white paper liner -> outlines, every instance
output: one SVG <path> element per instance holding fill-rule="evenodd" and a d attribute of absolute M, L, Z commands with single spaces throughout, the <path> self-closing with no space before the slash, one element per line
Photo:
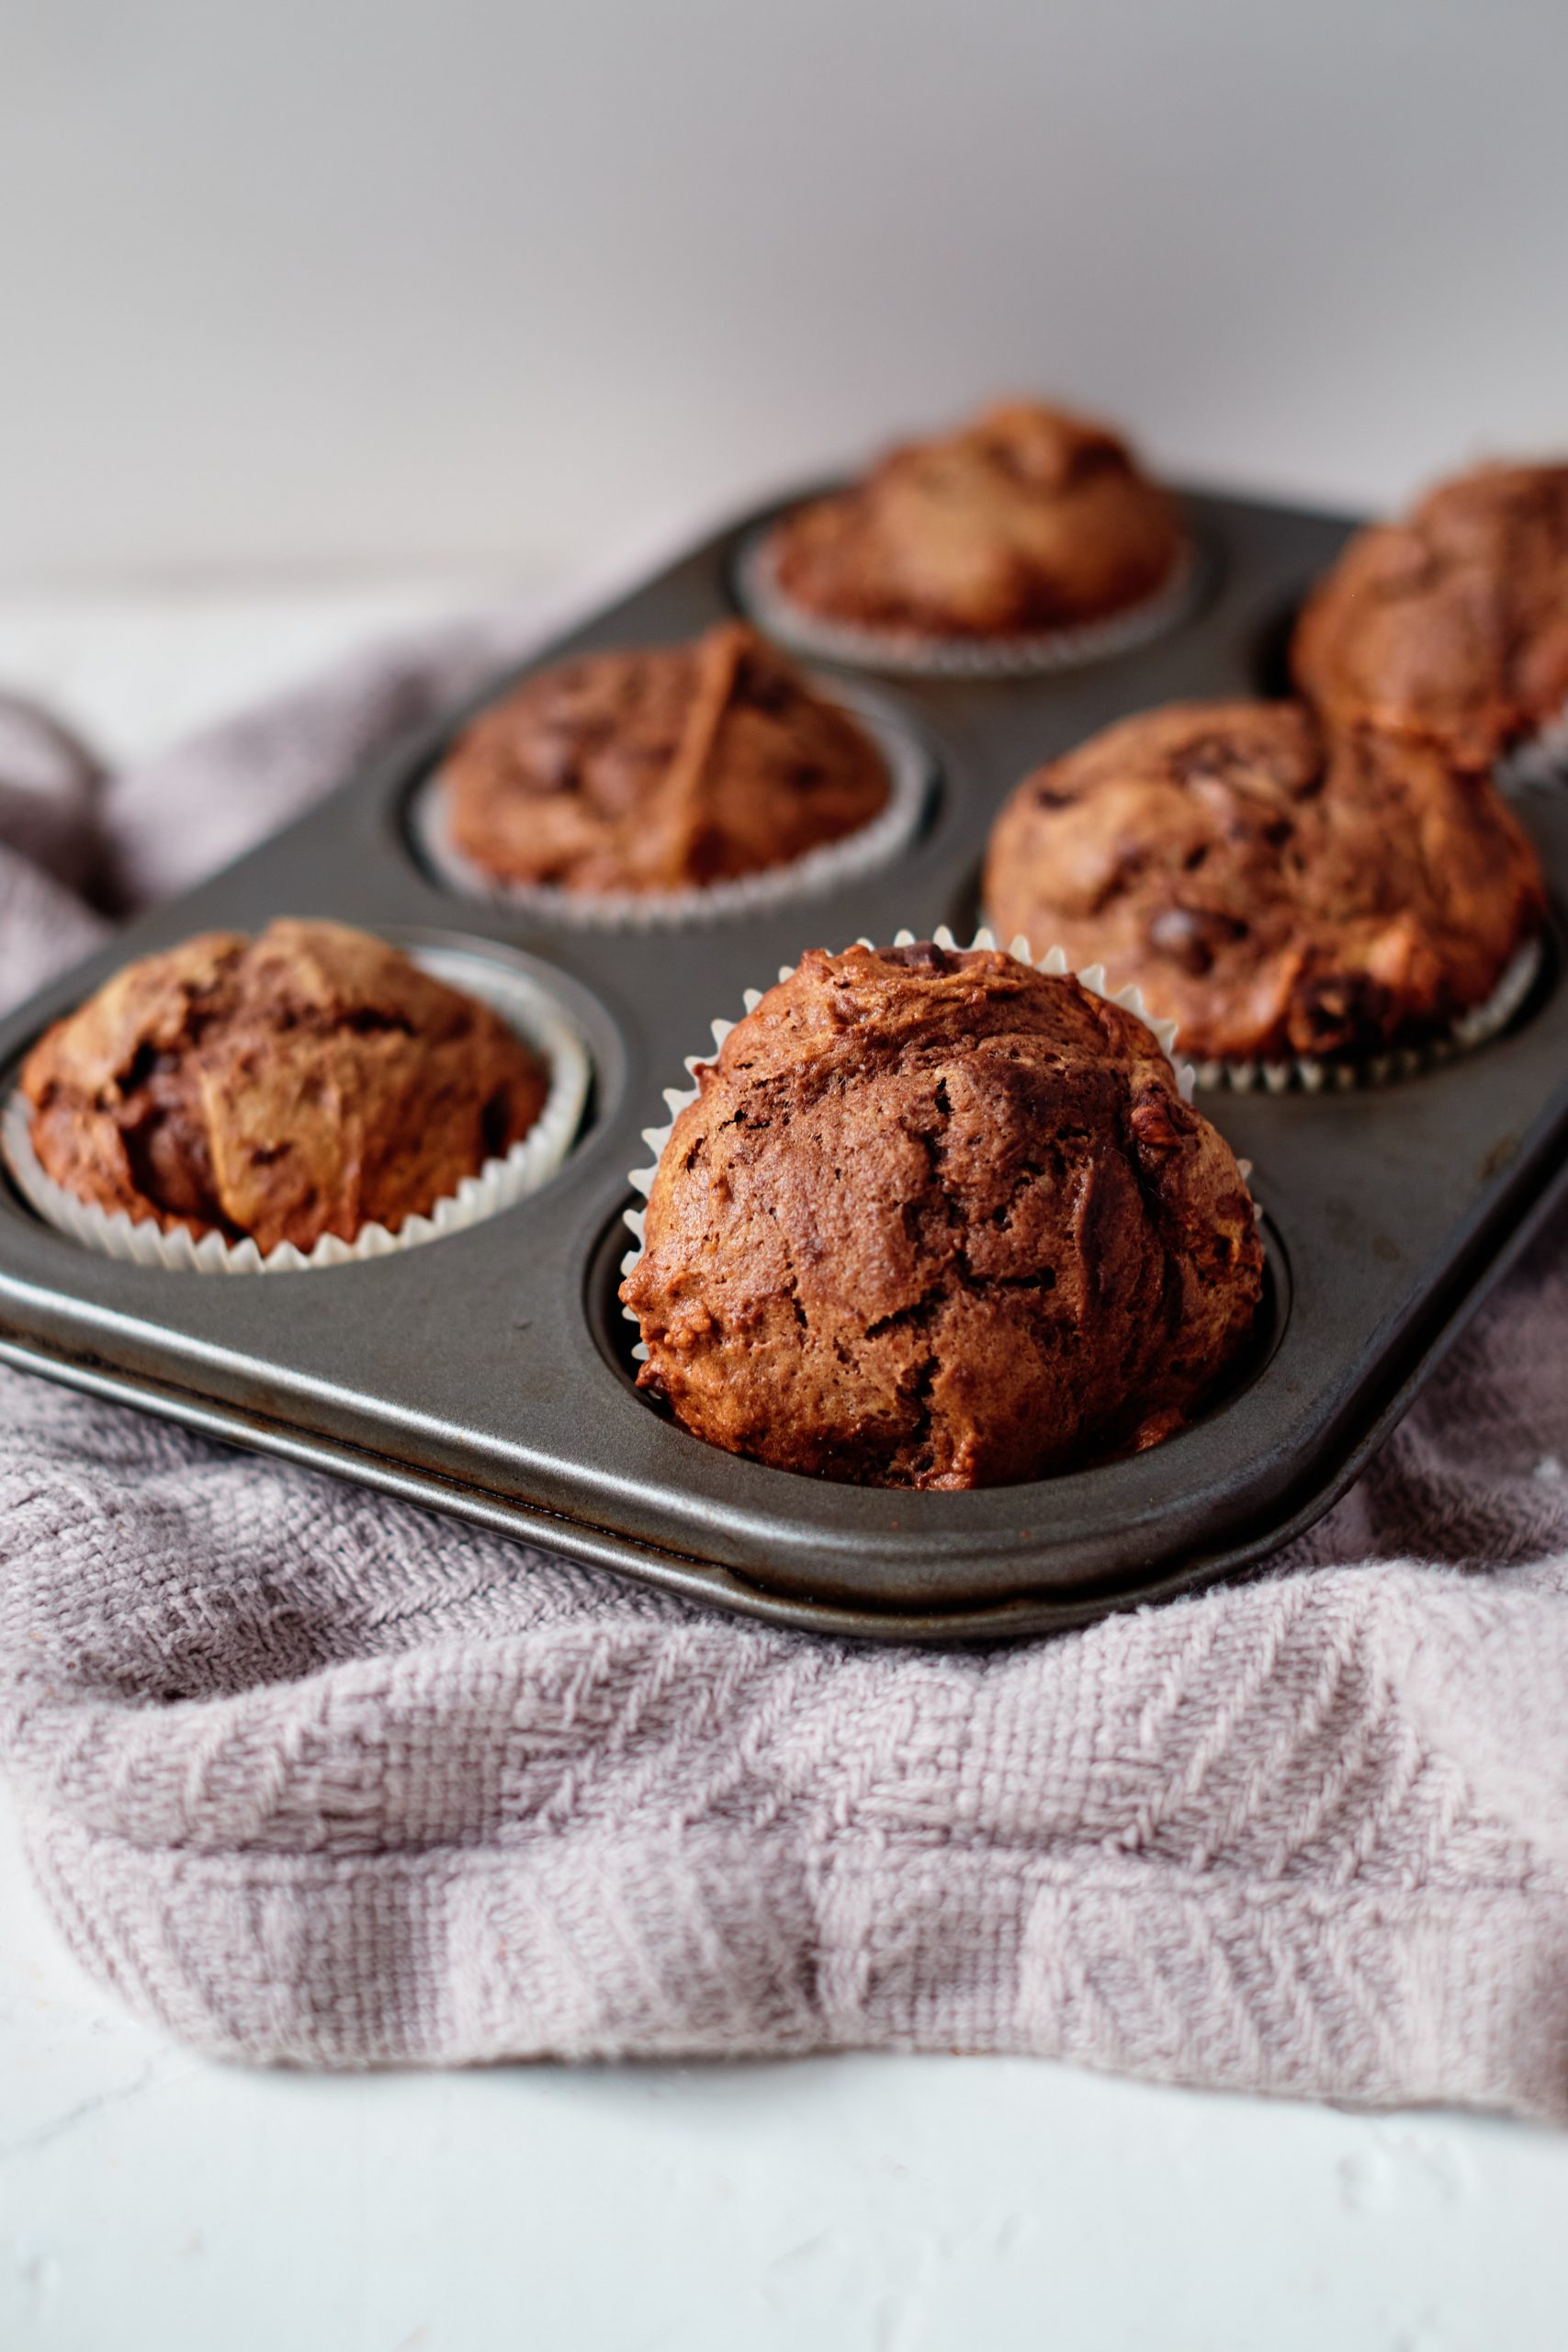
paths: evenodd
<path fill-rule="evenodd" d="M 1568 704 L 1531 737 L 1506 754 L 1493 773 L 1499 789 L 1510 795 L 1526 790 L 1561 786 L 1568 781 Z"/>
<path fill-rule="evenodd" d="M 1112 992 L 1106 984 L 1103 967 L 1096 965 L 1071 973 L 1085 989 L 1133 1014 L 1148 1028 L 1172 1067 L 1182 1101 L 1191 1102 L 1195 1074 L 1190 1066 L 1175 1060 L 1176 1023 L 1150 1017 L 1135 985 Z M 642 1130 L 642 1140 L 654 1156 L 652 1164 L 628 1171 L 628 1182 L 647 1202 L 660 1159 L 681 1113 L 698 1099 L 700 1088 L 695 1082 L 684 1089 L 670 1087 L 662 1091 L 671 1119 L 663 1127 Z M 1071 968 L 1065 952 L 1056 947 L 1042 957 L 1035 957 L 1022 936 L 1014 939 L 1007 952 L 1051 977 L 1066 977 Z M 621 1277 L 628 1277 L 642 1255 L 645 1235 L 646 1209 L 627 1209 L 623 1217 L 637 1244 L 621 1261 Z M 711 1023 L 714 1044 L 707 1053 L 687 1057 L 684 1067 L 694 1082 L 699 1068 L 709 1060 L 736 1025 L 734 1021 L 716 1017 Z M 970 950 L 995 950 L 999 944 L 993 932 L 982 925 L 970 943 Z M 931 933 L 934 945 L 953 951 L 958 944 L 945 924 Z M 744 1011 L 750 1014 L 761 1001 L 764 990 L 753 988 L 744 991 Z M 916 944 L 917 933 L 907 928 L 895 933 L 894 946 Z M 647 1361 L 647 1344 L 639 1340 L 630 1351 L 637 1362 Z M 777 981 L 786 981 L 798 967 L 787 965 L 779 967 Z M 1238 1162 L 1245 1182 L 1250 1176 L 1250 1162 Z M 637 1318 L 630 1308 L 623 1306 L 624 1318 L 635 1324 Z M 876 944 L 864 936 L 854 944 L 871 949 Z"/>
<path fill-rule="evenodd" d="M 553 886 L 500 881 L 464 854 L 451 840 L 442 768 L 438 765 L 418 786 L 409 811 L 410 829 L 422 859 L 437 879 L 465 897 L 502 905 L 545 921 L 582 929 L 653 929 L 764 913 L 784 904 L 840 888 L 893 861 L 918 834 L 930 797 L 935 765 L 926 748 L 874 703 L 837 682 L 812 681 L 815 692 L 843 708 L 874 741 L 886 767 L 890 795 L 883 809 L 867 825 L 787 863 L 750 875 L 669 891 L 581 893 Z"/>
<path fill-rule="evenodd" d="M 1543 949 L 1540 934 L 1534 934 L 1517 950 L 1494 990 L 1485 1001 L 1453 1023 L 1448 1034 L 1408 1046 L 1361 1058 L 1337 1059 L 1301 1057 L 1278 1062 L 1204 1060 L 1196 1064 L 1196 1082 L 1201 1089 L 1281 1093 L 1294 1088 L 1306 1091 L 1348 1091 L 1393 1082 L 1481 1046 L 1502 1032 L 1525 1001 L 1541 968 Z"/>
<path fill-rule="evenodd" d="M 0 1154 L 27 1201 L 45 1220 L 87 1248 L 123 1261 L 180 1272 L 232 1274 L 307 1271 L 379 1258 L 445 1238 L 494 1216 L 539 1188 L 560 1167 L 575 1138 L 587 1094 L 591 1069 L 583 1040 L 544 986 L 484 950 L 420 946 L 408 951 L 412 961 L 446 984 L 487 1003 L 548 1063 L 551 1085 L 537 1120 L 504 1157 L 489 1160 L 424 1215 L 410 1216 L 395 1232 L 376 1222 L 364 1227 L 352 1243 L 324 1235 L 307 1254 L 286 1241 L 264 1256 L 251 1238 L 234 1245 L 215 1232 L 197 1239 L 183 1230 L 164 1234 L 152 1217 L 139 1221 L 86 1204 L 46 1175 L 30 1142 L 31 1107 L 18 1087 L 11 1091 L 0 1114 Z"/>
<path fill-rule="evenodd" d="M 1543 954 L 1541 935 L 1536 933 L 1520 944 L 1488 999 L 1452 1023 L 1448 1034 L 1411 1046 L 1360 1058 L 1292 1057 L 1281 1060 L 1199 1058 L 1190 1065 L 1196 1086 L 1206 1091 L 1223 1090 L 1281 1093 L 1295 1088 L 1304 1091 L 1344 1091 L 1391 1083 L 1483 1045 L 1504 1030 L 1529 994 L 1541 968 Z"/>
<path fill-rule="evenodd" d="M 760 526 L 742 543 L 735 568 L 741 603 L 766 633 L 798 654 L 853 666 L 923 676 L 984 679 L 1030 675 L 1077 668 L 1135 648 L 1164 633 L 1192 608 L 1201 585 L 1202 565 L 1194 543 L 1184 541 L 1169 577 L 1151 597 L 1100 620 L 1007 638 L 974 639 L 877 628 L 823 618 L 795 603 L 777 582 L 773 539 L 776 524 Z"/>

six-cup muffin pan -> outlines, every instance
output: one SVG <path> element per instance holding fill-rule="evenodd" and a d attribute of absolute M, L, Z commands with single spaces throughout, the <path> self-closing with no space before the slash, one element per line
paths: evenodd
<path fill-rule="evenodd" d="M 554 1181 L 507 1212 L 442 1240 L 372 1261 L 291 1273 L 201 1275 L 110 1261 L 52 1229 L 0 1185 L 0 1358 L 232 1442 L 356 1480 L 574 1557 L 751 1615 L 819 1631 L 906 1640 L 973 1639 L 1054 1628 L 1201 1582 L 1261 1559 L 1326 1509 L 1408 1405 L 1440 1352 L 1562 1189 L 1568 1124 L 1568 1002 L 1555 928 L 1542 977 L 1505 1035 L 1480 1050 L 1383 1086 L 1314 1094 L 1204 1092 L 1200 1102 L 1253 1169 L 1268 1238 L 1269 1293 L 1257 1346 L 1229 1392 L 1198 1424 L 1146 1453 L 1033 1484 L 962 1493 L 886 1491 L 809 1479 L 708 1448 L 634 1390 L 629 1328 L 615 1297 L 643 1129 L 664 1124 L 663 1091 L 742 1001 L 809 947 L 975 927 L 979 862 L 995 812 L 1026 770 L 1122 715 L 1175 698 L 1280 691 L 1283 635 L 1295 602 L 1352 526 L 1319 514 L 1211 495 L 1190 497 L 1202 591 L 1160 638 L 1076 671 L 991 682 L 855 676 L 854 692 L 926 759 L 931 785 L 919 834 L 893 861 L 824 894 L 727 920 L 605 932 L 457 895 L 423 868 L 409 818 L 420 785 L 472 703 L 381 760 L 225 873 L 139 922 L 0 1025 L 0 1084 L 7 1090 L 32 1039 L 128 959 L 209 927 L 254 930 L 276 913 L 340 918 L 391 939 L 516 963 L 550 989 L 592 1056 L 593 1089 L 578 1145 Z M 736 608 L 735 558 L 756 517 L 705 544 L 541 655 L 682 639 Z M 1520 801 L 1558 905 L 1568 884 L 1568 795 L 1540 788 Z"/>

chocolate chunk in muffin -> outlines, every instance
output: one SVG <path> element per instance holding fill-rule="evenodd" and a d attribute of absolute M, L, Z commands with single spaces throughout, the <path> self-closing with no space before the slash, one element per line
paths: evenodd
<path fill-rule="evenodd" d="M 446 986 L 379 940 L 332 922 L 277 920 L 254 939 L 211 933 L 131 964 L 39 1041 L 22 1070 L 35 1153 L 49 1177 L 86 1203 L 172 1230 L 253 1238 L 264 1255 L 286 1240 L 305 1252 L 327 1233 L 349 1242 L 372 1221 L 396 1230 L 525 1136 L 545 1103 L 549 1083 L 544 1065 L 490 1008 Z"/>
<path fill-rule="evenodd" d="M 480 715 L 457 741 L 442 772 L 448 830 L 456 848 L 488 875 L 503 882 L 549 885 L 574 893 L 663 892 L 767 870 L 863 828 L 887 804 L 890 782 L 880 752 L 846 711 L 818 694 L 749 626 L 720 625 L 692 644 L 582 656 L 539 673 Z"/>
<path fill-rule="evenodd" d="M 1072 963 L 1103 962 L 1112 984 L 1137 983 L 1152 1013 L 1177 1020 L 1180 1050 L 1200 1057 L 1235 1060 L 1367 1055 L 1430 1039 L 1486 1001 L 1543 915 L 1543 881 L 1529 839 L 1486 778 L 1459 770 L 1434 744 L 1358 728 L 1328 740 L 1301 705 L 1240 702 L 1171 706 L 1120 722 L 1023 781 L 992 831 L 984 883 L 988 917 L 1003 937 L 1024 936 L 1037 954 L 1060 944 Z"/>
<path fill-rule="evenodd" d="M 1462 763 L 1487 764 L 1518 740 L 1533 735 L 1568 707 L 1568 464 L 1487 466 L 1437 486 L 1404 518 L 1359 532 L 1308 602 L 1293 637 L 1292 663 L 1297 686 L 1333 725 L 1369 723 L 1439 741 Z"/>
<path fill-rule="evenodd" d="M 1171 497 L 1142 472 L 1124 441 L 1097 422 L 1018 400 L 997 405 L 965 426 L 941 437 L 896 448 L 854 486 L 798 508 L 780 523 L 769 542 L 774 582 L 787 598 L 811 615 L 883 631 L 982 639 L 1043 632 L 1100 620 L 1147 600 L 1172 578 L 1184 545 L 1178 510 Z"/>
<path fill-rule="evenodd" d="M 1251 1202 L 1228 1146 L 1183 1098 L 1150 1029 L 1070 978 L 1049 978 L 1006 954 L 926 946 L 810 954 L 730 1032 L 666 1143 L 651 1189 L 642 1255 L 621 1288 L 649 1350 L 640 1378 L 699 1437 L 780 1467 L 871 1485 L 955 1488 L 1023 1481 L 1160 1440 L 1191 1416 L 1246 1345 L 1260 1296 L 1263 1261 Z"/>

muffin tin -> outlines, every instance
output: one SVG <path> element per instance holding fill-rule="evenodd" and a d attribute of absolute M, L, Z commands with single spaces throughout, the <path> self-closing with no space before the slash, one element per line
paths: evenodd
<path fill-rule="evenodd" d="M 814 899 L 652 933 L 558 924 L 453 893 L 422 870 L 407 825 L 412 796 L 459 722 L 507 680 L 378 762 L 229 871 L 142 920 L 0 1025 L 0 1084 L 41 1029 L 130 958 L 209 927 L 256 929 L 276 913 L 338 917 L 396 941 L 512 961 L 548 987 L 589 1045 L 595 1083 L 579 1145 L 554 1181 L 510 1211 L 434 1244 L 368 1262 L 276 1275 L 203 1276 L 107 1261 L 42 1224 L 9 1188 L 0 1189 L 0 1357 L 223 1439 L 329 1471 L 667 1589 L 786 1625 L 894 1640 L 957 1640 L 1042 1631 L 1179 1590 L 1259 1560 L 1326 1510 L 1404 1410 L 1441 1351 L 1562 1191 L 1568 1124 L 1568 1001 L 1555 933 L 1542 978 L 1506 1034 L 1481 1050 L 1385 1087 L 1315 1094 L 1204 1094 L 1203 1106 L 1254 1170 L 1269 1246 L 1269 1305 L 1256 1351 L 1228 1396 L 1190 1430 L 1142 1455 L 1032 1485 L 953 1494 L 874 1490 L 807 1479 L 707 1448 L 633 1390 L 629 1328 L 615 1298 L 632 1170 L 686 1055 L 807 946 L 973 926 L 979 861 L 993 815 L 1024 771 L 1120 716 L 1172 698 L 1280 691 L 1280 650 L 1290 610 L 1352 526 L 1318 513 L 1193 494 L 1188 510 L 1203 558 L 1204 594 L 1164 636 L 1082 669 L 1019 680 L 856 679 L 856 690 L 929 753 L 933 785 L 921 833 L 898 860 Z M 682 638 L 735 607 L 734 560 L 756 517 L 706 543 L 541 655 Z M 1558 903 L 1568 882 L 1568 795 L 1539 789 L 1520 801 Z"/>

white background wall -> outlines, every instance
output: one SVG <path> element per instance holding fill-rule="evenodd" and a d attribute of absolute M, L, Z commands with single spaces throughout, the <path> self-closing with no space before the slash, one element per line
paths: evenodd
<path fill-rule="evenodd" d="M 1334 500 L 1384 500 L 1480 448 L 1568 443 L 1568 6 L 1551 0 L 0 0 L 0 585 L 242 568 L 455 563 L 546 568 L 680 511 L 717 506 L 1005 386 L 1050 388 L 1124 416 L 1173 467 Z"/>

